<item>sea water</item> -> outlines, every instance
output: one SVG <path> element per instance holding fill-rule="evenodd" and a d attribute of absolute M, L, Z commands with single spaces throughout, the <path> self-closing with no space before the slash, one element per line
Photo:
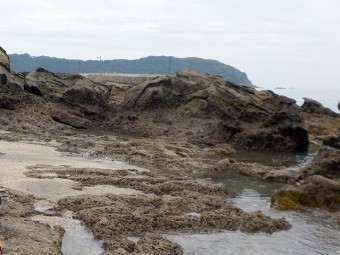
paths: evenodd
<path fill-rule="evenodd" d="M 248 212 L 261 211 L 274 218 L 279 218 L 284 217 L 292 224 L 292 228 L 287 231 L 280 231 L 272 234 L 260 233 L 249 234 L 238 231 L 229 231 L 217 232 L 206 234 L 183 234 L 166 236 L 171 240 L 182 246 L 185 255 L 223 255 L 228 254 L 251 255 L 327 255 L 333 255 L 340 254 L 340 228 L 332 214 L 318 210 L 308 213 L 292 212 L 294 211 L 284 212 L 270 208 L 270 197 L 276 189 L 280 188 L 282 184 L 271 183 L 254 180 L 252 178 L 240 175 L 232 171 L 226 171 L 215 176 L 211 176 L 213 180 L 220 183 L 224 183 L 228 191 L 235 196 L 225 201 Z M 282 153 L 274 156 L 274 158 L 283 160 L 285 166 L 291 168 L 299 165 L 300 167 L 311 160 L 310 154 L 306 154 L 304 163 L 302 160 L 301 155 L 297 155 L 295 163 L 292 156 Z M 262 158 L 257 160 L 264 164 L 271 165 L 273 156 L 263 153 Z M 249 162 L 254 158 L 252 154 L 248 160 L 244 154 L 243 158 Z M 262 157 L 258 153 L 257 158 Z"/>
<path fill-rule="evenodd" d="M 340 112 L 337 106 L 340 101 L 340 85 L 337 86 L 329 86 L 311 87 L 307 88 L 297 87 L 283 87 L 285 88 L 274 87 L 258 88 L 258 90 L 271 90 L 277 94 L 285 96 L 296 100 L 297 104 L 301 106 L 305 100 L 302 98 L 310 98 L 318 101 L 325 107 L 329 108 L 334 111 L 338 113 Z"/>

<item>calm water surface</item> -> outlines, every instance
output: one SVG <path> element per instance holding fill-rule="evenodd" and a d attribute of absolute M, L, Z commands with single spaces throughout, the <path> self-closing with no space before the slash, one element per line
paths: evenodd
<path fill-rule="evenodd" d="M 298 105 L 302 105 L 304 101 L 303 97 L 311 98 L 318 101 L 323 104 L 323 106 L 327 107 L 334 111 L 338 113 L 340 112 L 336 105 L 340 102 L 340 86 L 333 86 L 327 89 L 323 86 L 318 87 L 311 87 L 307 88 L 295 87 L 287 87 L 283 89 L 278 89 L 274 87 L 260 88 L 261 89 L 266 89 L 271 90 L 277 94 L 282 95 L 295 99 Z"/>
<path fill-rule="evenodd" d="M 340 254 L 340 229 L 336 222 L 329 213 L 318 211 L 311 213 L 283 212 L 270 208 L 270 197 L 274 190 L 282 185 L 255 181 L 248 177 L 243 176 L 230 172 L 226 172 L 212 177 L 215 181 L 224 183 L 230 192 L 236 195 L 232 198 L 226 201 L 241 208 L 245 211 L 256 211 L 261 210 L 266 214 L 276 218 L 285 217 L 292 225 L 291 230 L 277 232 L 271 235 L 263 233 L 247 234 L 240 232 L 226 231 L 221 233 L 201 234 L 185 234 L 168 236 L 172 241 L 176 242 L 182 246 L 186 255 L 215 255 L 236 254 L 259 255 L 285 255 L 289 254 L 294 255 L 311 255 L 322 254 L 327 255 Z M 264 154 L 262 158 L 256 158 L 263 163 L 272 164 L 274 159 L 284 159 L 283 164 L 290 168 L 293 165 L 302 165 L 311 159 L 311 155 L 307 154 L 304 157 L 300 155 L 278 154 L 279 155 Z M 252 161 L 253 154 L 249 154 L 249 159 L 244 155 L 239 155 L 250 162 Z"/>

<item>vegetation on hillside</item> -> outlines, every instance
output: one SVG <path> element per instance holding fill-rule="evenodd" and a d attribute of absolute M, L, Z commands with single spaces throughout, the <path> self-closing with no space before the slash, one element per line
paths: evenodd
<path fill-rule="evenodd" d="M 114 72 L 119 73 L 134 73 L 141 74 L 145 73 L 152 74 L 163 74 L 174 73 L 181 69 L 189 68 L 202 73 L 208 73 L 222 76 L 227 80 L 237 84 L 251 86 L 252 84 L 245 73 L 229 65 L 227 65 L 215 60 L 210 60 L 198 58 L 180 58 L 161 56 L 151 56 L 134 60 L 119 59 L 115 60 L 105 60 L 101 61 L 97 60 L 89 60 L 85 61 L 79 60 L 72 60 L 45 56 L 35 57 L 31 56 L 28 54 L 11 54 L 10 57 L 12 69 L 18 72 L 28 72 L 34 70 L 39 67 L 45 68 L 53 72 L 60 73 Z"/>

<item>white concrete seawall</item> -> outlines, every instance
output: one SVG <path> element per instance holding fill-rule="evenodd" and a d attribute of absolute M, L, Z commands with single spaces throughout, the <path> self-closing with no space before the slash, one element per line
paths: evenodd
<path fill-rule="evenodd" d="M 112 73 L 81 73 L 80 75 L 92 80 L 93 81 L 99 83 L 105 83 L 110 82 L 114 83 L 131 84 L 139 84 L 145 81 L 154 79 L 155 78 L 160 76 L 164 76 L 166 75 L 148 74 L 132 74 Z"/>

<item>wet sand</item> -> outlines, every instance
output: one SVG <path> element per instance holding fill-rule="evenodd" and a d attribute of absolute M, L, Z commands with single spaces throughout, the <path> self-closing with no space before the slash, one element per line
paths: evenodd
<path fill-rule="evenodd" d="M 24 174 L 30 166 L 44 165 L 49 166 L 69 166 L 75 168 L 89 168 L 108 169 L 114 171 L 129 169 L 134 169 L 138 171 L 149 171 L 145 169 L 120 162 L 111 161 L 111 160 L 92 159 L 73 156 L 67 153 L 59 152 L 55 148 L 53 143 L 44 145 L 21 142 L 14 142 L 0 141 L 0 158 L 1 162 L 0 171 L 1 178 L 0 185 L 14 190 L 18 190 L 37 197 L 53 201 L 57 201 L 61 198 L 68 196 L 76 196 L 84 194 L 91 194 L 95 195 L 108 193 L 117 194 L 137 194 L 137 191 L 130 189 L 125 189 L 107 185 L 97 185 L 93 187 L 80 188 L 78 183 L 74 181 L 59 178 L 43 179 L 29 178 Z M 55 177 L 54 173 L 45 173 L 45 176 Z"/>

